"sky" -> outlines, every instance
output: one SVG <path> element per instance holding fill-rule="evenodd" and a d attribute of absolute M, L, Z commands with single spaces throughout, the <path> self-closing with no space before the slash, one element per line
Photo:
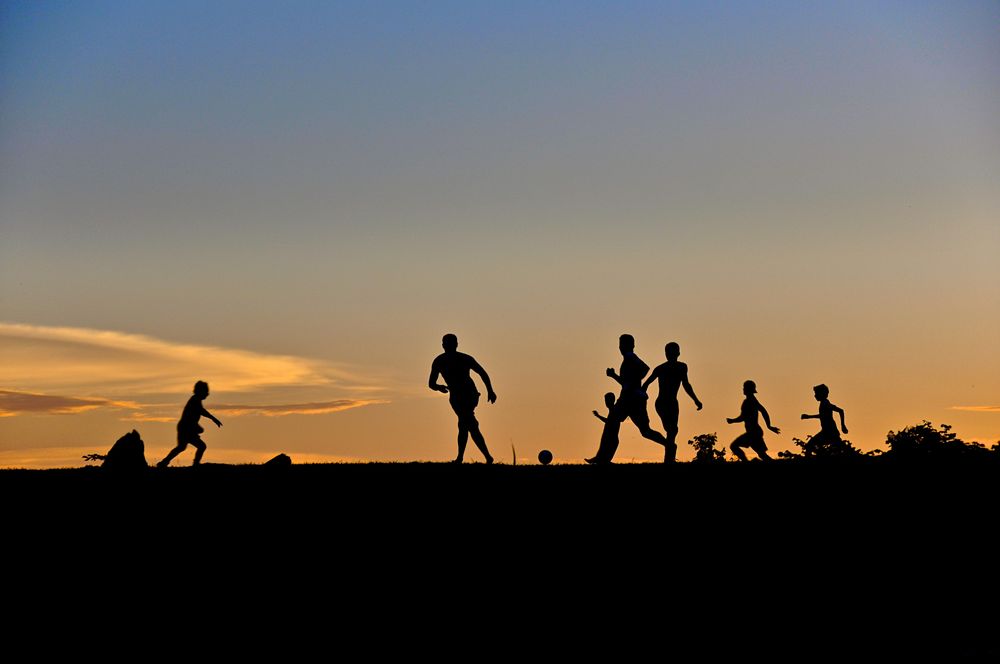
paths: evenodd
<path fill-rule="evenodd" d="M 204 406 L 224 422 L 220 430 L 206 422 L 207 462 L 258 462 L 284 451 L 295 461 L 446 460 L 455 457 L 455 420 L 445 396 L 426 388 L 430 365 L 448 331 L 488 370 L 500 399 L 476 411 L 489 445 L 499 461 L 531 461 L 544 447 L 560 462 L 577 462 L 596 451 L 602 427 L 591 413 L 616 386 L 604 371 L 619 364 L 618 335 L 632 333 L 643 361 L 655 367 L 668 341 L 679 342 L 703 411 L 681 393 L 680 460 L 694 457 L 685 441 L 704 432 L 735 439 L 743 380 L 752 378 L 781 435 L 767 435 L 773 453 L 816 431 L 813 384 L 827 383 L 831 401 L 845 409 L 850 440 L 863 451 L 883 447 L 887 432 L 927 420 L 951 424 L 962 439 L 1000 441 L 1000 25 L 997 2 L 262 2 L 14 2 L 0 3 L 0 467 L 73 467 L 136 427 L 153 462 L 174 445 L 176 421 L 197 379 L 212 387 Z M 618 460 L 658 461 L 663 451 L 625 424 Z"/>

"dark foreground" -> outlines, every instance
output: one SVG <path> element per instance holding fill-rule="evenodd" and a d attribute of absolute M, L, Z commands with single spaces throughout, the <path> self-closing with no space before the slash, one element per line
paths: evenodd
<path fill-rule="evenodd" d="M 44 471 L 0 471 L 0 494 L 4 507 L 8 595 L 53 609 L 111 604 L 118 620 L 180 631 L 233 622 L 244 645 L 279 634 L 338 641 L 390 656 L 465 656 L 610 657 L 620 660 L 772 655 L 803 661 L 930 656 L 947 659 L 997 654 L 998 565 L 996 539 L 1000 468 L 992 464 L 816 464 L 783 461 L 770 464 L 571 466 L 539 467 L 427 464 L 310 465 L 281 468 L 230 466 L 153 470 L 133 478 L 114 478 L 96 468 Z"/>

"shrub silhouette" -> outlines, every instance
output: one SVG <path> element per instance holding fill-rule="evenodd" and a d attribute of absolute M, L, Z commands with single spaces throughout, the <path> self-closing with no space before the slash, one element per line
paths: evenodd
<path fill-rule="evenodd" d="M 936 429 L 930 422 L 925 420 L 919 424 L 896 431 L 889 431 L 886 442 L 889 449 L 887 455 L 900 460 L 950 459 L 965 458 L 985 458 L 1000 454 L 1000 442 L 989 450 L 982 443 L 961 441 L 951 430 L 952 426 L 943 423 Z"/>
<path fill-rule="evenodd" d="M 687 443 L 695 448 L 695 457 L 694 461 L 702 463 L 711 462 L 725 462 L 725 450 L 716 449 L 717 439 L 717 433 L 706 434 L 698 434 Z"/>
<path fill-rule="evenodd" d="M 850 441 L 842 439 L 832 439 L 824 436 L 816 435 L 804 440 L 797 438 L 792 439 L 793 444 L 799 448 L 800 452 L 783 451 L 778 453 L 779 458 L 837 458 L 841 459 L 856 458 L 862 456 L 861 451 L 854 447 Z"/>

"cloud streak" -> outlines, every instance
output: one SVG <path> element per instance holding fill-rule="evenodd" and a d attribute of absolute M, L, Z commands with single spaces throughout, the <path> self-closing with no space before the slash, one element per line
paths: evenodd
<path fill-rule="evenodd" d="M 113 403 L 103 399 L 88 399 L 0 390 L 0 417 L 9 417 L 24 413 L 40 413 L 69 414 L 85 412 Z"/>
<path fill-rule="evenodd" d="M 1000 413 L 1000 406 L 953 406 L 949 409 L 954 410 L 972 412 L 983 412 Z"/>
<path fill-rule="evenodd" d="M 214 390 L 229 392 L 243 392 L 292 386 L 333 386 L 364 382 L 349 372 L 322 361 L 289 355 L 279 355 L 212 346 L 171 342 L 144 335 L 84 328 L 40 326 L 0 322 L 0 386 L 55 392 L 79 392 L 83 389 L 102 394 L 142 394 L 188 392 L 195 379 L 205 376 L 210 378 Z"/>
<path fill-rule="evenodd" d="M 361 399 L 340 399 L 331 401 L 303 403 L 299 404 L 253 405 L 218 404 L 213 406 L 212 410 L 226 413 L 231 416 L 258 415 L 269 417 L 278 417 L 292 415 L 315 415 L 333 413 L 372 405 L 389 403 L 385 400 Z"/>
<path fill-rule="evenodd" d="M 223 412 L 230 416 L 259 415 L 270 417 L 293 415 L 323 415 L 385 402 L 385 389 L 334 363 L 290 355 L 280 355 L 213 346 L 178 343 L 147 336 L 121 332 L 69 327 L 52 327 L 0 322 L 0 418 L 28 414 L 74 414 L 100 410 L 125 410 L 119 417 L 125 421 L 175 422 L 195 380 L 206 379 L 215 395 L 241 396 L 231 404 L 208 404 L 209 409 Z"/>

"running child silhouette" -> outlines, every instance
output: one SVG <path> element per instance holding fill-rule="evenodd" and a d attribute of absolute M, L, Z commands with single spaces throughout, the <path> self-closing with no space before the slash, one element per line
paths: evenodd
<path fill-rule="evenodd" d="M 218 428 L 223 424 L 202 406 L 203 400 L 209 396 L 209 385 L 203 381 L 199 381 L 194 384 L 193 395 L 188 401 L 183 410 L 182 415 L 177 425 L 177 446 L 169 452 L 167 456 L 157 464 L 157 467 L 166 467 L 179 454 L 184 451 L 189 444 L 194 446 L 196 450 L 193 465 L 198 466 L 207 447 L 200 437 L 204 430 L 199 423 L 200 417 L 205 416 L 214 422 Z"/>
<path fill-rule="evenodd" d="M 776 434 L 780 434 L 780 429 L 771 425 L 768 412 L 755 396 L 757 389 L 754 381 L 748 380 L 743 383 L 743 391 L 745 398 L 741 406 L 740 416 L 733 418 L 727 418 L 727 423 L 731 424 L 743 422 L 745 427 L 745 433 L 739 436 L 731 443 L 730 448 L 735 456 L 745 462 L 747 458 L 742 448 L 749 447 L 763 460 L 773 460 L 767 453 L 767 447 L 764 441 L 763 432 L 758 420 L 758 414 L 762 416 L 768 429 Z"/>
<path fill-rule="evenodd" d="M 834 444 L 842 440 L 833 416 L 834 412 L 839 413 L 841 424 L 841 428 L 844 434 L 848 433 L 845 422 L 844 410 L 829 401 L 829 389 L 824 383 L 814 387 L 814 397 L 819 403 L 819 413 L 815 415 L 807 414 L 802 414 L 800 419 L 820 419 L 821 431 L 809 439 L 822 445 Z"/>
<path fill-rule="evenodd" d="M 607 449 L 616 449 L 619 443 L 620 421 L 611 416 L 616 402 L 614 393 L 610 392 L 605 394 L 605 404 L 608 409 L 608 416 L 603 416 L 596 410 L 592 411 L 595 417 L 604 423 L 599 447 Z M 609 459 L 606 463 L 612 463 Z"/>

